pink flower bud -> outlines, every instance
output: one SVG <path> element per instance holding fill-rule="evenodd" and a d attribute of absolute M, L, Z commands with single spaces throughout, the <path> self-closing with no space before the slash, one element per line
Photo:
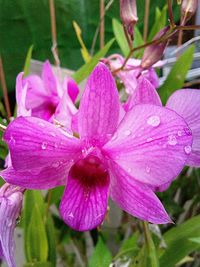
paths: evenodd
<path fill-rule="evenodd" d="M 126 28 L 132 40 L 133 40 L 133 28 L 135 24 L 136 24 L 138 20 L 137 13 L 136 0 L 120 0 L 120 14 L 122 22 Z"/>
<path fill-rule="evenodd" d="M 147 69 L 150 67 L 162 58 L 163 54 L 168 42 L 168 40 L 164 40 L 164 41 L 159 43 L 153 44 L 145 48 L 144 53 L 142 59 L 141 65 L 143 69 Z M 164 28 L 156 34 L 153 40 L 159 39 L 160 38 L 169 30 L 169 26 L 168 26 Z"/>
<path fill-rule="evenodd" d="M 182 3 L 181 11 L 182 15 L 182 20 L 184 25 L 195 13 L 198 5 L 198 0 L 183 0 Z"/>

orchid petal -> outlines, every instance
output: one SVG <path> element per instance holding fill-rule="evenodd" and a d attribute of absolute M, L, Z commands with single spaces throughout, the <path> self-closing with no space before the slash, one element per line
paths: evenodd
<path fill-rule="evenodd" d="M 162 106 L 162 104 L 159 96 L 155 89 L 155 87 L 151 84 L 149 80 L 148 80 L 143 76 L 141 76 L 138 81 L 138 84 L 135 91 L 134 92 L 129 98 L 127 103 L 125 105 L 125 110 L 127 111 L 131 109 L 134 106 L 138 104 L 152 104 L 160 106 Z"/>
<path fill-rule="evenodd" d="M 118 93 L 114 80 L 109 70 L 103 63 L 99 63 L 93 71 L 89 78 L 84 92 L 81 101 L 78 116 L 78 123 L 79 133 L 82 138 L 89 141 L 93 143 L 97 140 L 100 144 L 105 143 L 108 137 L 107 136 L 113 133 L 116 129 L 118 121 L 119 113 L 119 109 L 120 105 Z"/>
<path fill-rule="evenodd" d="M 45 88 L 43 82 L 41 78 L 36 75 L 30 75 L 23 79 L 23 86 L 26 84 L 28 84 L 26 102 L 26 108 L 28 109 L 32 109 L 39 106 L 44 103 L 45 100 L 49 98 L 48 93 Z"/>
<path fill-rule="evenodd" d="M 88 162 L 84 168 L 84 159 L 77 163 L 71 168 L 66 189 L 62 198 L 60 208 L 61 215 L 65 223 L 75 230 L 82 231 L 90 230 L 96 227 L 101 224 L 105 216 L 107 209 L 108 196 L 109 186 L 109 177 L 107 172 L 101 170 L 102 166 L 96 167 L 96 161 L 93 166 L 91 170 Z M 94 174 L 94 169 L 97 168 L 97 174 Z M 91 162 L 95 161 L 92 157 Z M 81 170 L 77 169 L 80 165 Z"/>
<path fill-rule="evenodd" d="M 163 224 L 171 222 L 171 220 L 168 215 L 160 201 L 156 196 L 152 190 L 146 185 L 139 182 L 132 177 L 126 172 L 120 168 L 117 164 L 113 164 L 111 168 L 111 187 L 110 191 L 111 197 L 119 206 L 119 207 L 127 212 L 132 215 L 142 220 L 157 224 Z"/>
<path fill-rule="evenodd" d="M 70 78 L 65 78 L 64 82 L 64 86 L 63 87 L 67 89 L 68 94 L 71 99 L 73 103 L 75 102 L 77 97 L 79 93 L 79 89 L 78 86 L 74 80 Z"/>
<path fill-rule="evenodd" d="M 73 115 L 76 114 L 77 110 L 70 97 L 69 96 L 67 91 L 66 90 L 55 112 L 54 118 L 58 121 L 65 127 L 70 131 L 71 131 L 71 127 Z"/>
<path fill-rule="evenodd" d="M 190 153 L 184 149 L 192 145 L 192 137 L 186 122 L 178 115 L 174 111 L 154 105 L 147 104 L 145 105 L 137 105 L 127 112 L 116 132 L 109 142 L 103 148 L 107 156 L 117 163 L 132 176 L 137 180 L 152 186 L 159 186 L 172 180 L 180 173 Z M 182 136 L 178 135 L 179 131 L 183 132 Z"/>
<path fill-rule="evenodd" d="M 50 62 L 48 60 L 43 64 L 42 75 L 42 79 L 44 83 L 44 85 L 48 93 L 52 95 L 56 95 L 58 94 L 57 89 L 57 81 L 52 69 L 51 66 Z"/>
<path fill-rule="evenodd" d="M 29 116 L 31 115 L 31 111 L 26 108 L 26 97 L 27 93 L 28 85 L 26 82 L 24 86 L 23 83 L 23 72 L 22 72 L 17 76 L 16 83 L 16 93 L 17 111 L 17 116 Z"/>
<path fill-rule="evenodd" d="M 68 137 L 66 132 L 60 128 L 56 128 L 53 124 L 37 118 L 31 117 L 19 117 L 9 124 L 4 134 L 4 139 L 9 147 L 13 167 L 17 170 L 30 170 L 34 168 L 41 168 L 47 166 L 52 166 L 55 162 L 60 161 L 67 163 L 76 158 L 77 158 L 80 153 L 81 149 L 80 144 L 80 140 L 71 136 Z"/>
<path fill-rule="evenodd" d="M 199 108 L 200 102 L 200 91 L 196 89 L 183 89 L 177 91 L 170 96 L 166 105 L 169 108 L 175 111 L 184 118 L 187 123 L 189 126 L 192 132 L 193 139 L 192 150 L 187 162 L 188 165 L 198 167 L 200 166 L 200 106 Z"/>
<path fill-rule="evenodd" d="M 14 257 L 14 230 L 16 225 L 16 221 L 20 214 L 21 209 L 22 207 L 22 203 L 23 195 L 20 191 L 12 192 L 9 196 L 6 195 L 2 197 L 0 208 L 0 242 L 2 247 L 3 257 L 9 267 L 16 267 L 16 265 Z"/>
<path fill-rule="evenodd" d="M 69 168 L 69 166 L 58 161 L 55 161 L 52 165 L 52 167 L 48 167 L 40 169 L 40 168 L 36 169 L 21 171 L 17 171 L 12 167 L 10 167 L 0 172 L 1 177 L 8 183 L 20 186 L 29 189 L 45 190 L 49 189 L 66 184 Z"/>

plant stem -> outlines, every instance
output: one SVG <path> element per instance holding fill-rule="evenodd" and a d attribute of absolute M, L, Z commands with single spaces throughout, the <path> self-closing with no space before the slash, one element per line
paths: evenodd
<path fill-rule="evenodd" d="M 5 132 L 5 131 L 7 127 L 1 124 L 0 125 L 0 131 Z"/>
<path fill-rule="evenodd" d="M 101 50 L 104 46 L 105 30 L 105 11 L 104 0 L 100 0 L 100 48 Z"/>
<path fill-rule="evenodd" d="M 172 6 L 172 0 L 169 0 L 167 1 L 168 5 L 168 11 L 170 26 L 173 28 L 175 26 L 173 13 Z"/>
<path fill-rule="evenodd" d="M 144 22 L 144 26 L 143 37 L 145 43 L 147 41 L 148 29 L 149 16 L 150 0 L 145 0 L 145 7 Z"/>
<path fill-rule="evenodd" d="M 51 23 L 51 27 L 52 43 L 52 52 L 54 57 L 55 63 L 56 66 L 60 66 L 60 62 L 58 53 L 57 44 L 57 37 L 56 24 L 56 20 L 55 9 L 54 0 L 49 0 L 50 15 Z"/>
<path fill-rule="evenodd" d="M 9 100 L 8 96 L 8 92 L 6 84 L 5 76 L 4 72 L 2 58 L 0 54 L 0 80 L 3 92 L 4 100 L 6 109 L 7 117 L 8 121 L 11 116 L 11 112 Z"/>

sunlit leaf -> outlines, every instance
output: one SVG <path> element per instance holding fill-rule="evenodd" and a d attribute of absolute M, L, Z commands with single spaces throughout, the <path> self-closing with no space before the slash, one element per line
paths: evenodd
<path fill-rule="evenodd" d="M 84 65 L 77 71 L 75 73 L 73 76 L 74 80 L 78 83 L 79 83 L 85 79 L 92 71 L 93 69 L 101 58 L 103 58 L 109 50 L 115 40 L 113 37 L 99 52 L 98 52 L 93 56 L 89 62 Z"/>
<path fill-rule="evenodd" d="M 193 56 L 195 47 L 192 45 L 181 55 L 173 66 L 163 85 L 160 87 L 158 91 L 161 97 L 163 104 L 165 104 L 169 96 L 175 91 L 182 88 L 185 80 L 186 78 L 187 73 L 190 68 L 193 61 Z"/>
<path fill-rule="evenodd" d="M 28 50 L 25 61 L 24 70 L 24 77 L 25 77 L 29 74 L 30 70 L 30 64 L 32 56 L 33 46 L 34 45 L 31 45 Z"/>

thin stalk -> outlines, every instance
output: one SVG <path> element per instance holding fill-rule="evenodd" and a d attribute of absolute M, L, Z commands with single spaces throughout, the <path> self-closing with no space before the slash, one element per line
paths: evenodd
<path fill-rule="evenodd" d="M 0 54 L 0 80 L 3 92 L 4 100 L 6 109 L 7 117 L 8 121 L 11 116 L 11 112 L 9 100 L 8 96 L 8 92 L 6 84 L 5 75 L 3 67 L 3 64 L 2 59 Z"/>
<path fill-rule="evenodd" d="M 100 0 L 100 48 L 101 50 L 104 46 L 105 32 L 105 9 L 104 0 Z"/>
<path fill-rule="evenodd" d="M 145 48 L 148 46 L 155 44 L 158 44 L 168 39 L 178 30 L 189 30 L 200 29 L 200 25 L 182 26 L 177 26 L 175 25 L 172 29 L 164 34 L 159 38 L 146 43 L 142 45 L 131 49 L 129 53 L 121 67 L 117 69 L 112 72 L 114 76 L 118 71 L 119 71 L 123 69 L 125 66 L 127 62 L 131 57 L 135 51 Z"/>
<path fill-rule="evenodd" d="M 172 6 L 172 0 L 168 0 L 167 2 L 168 6 L 168 11 L 170 26 L 173 28 L 175 26 L 173 13 Z"/>
<path fill-rule="evenodd" d="M 60 66 L 60 62 L 58 53 L 57 42 L 57 37 L 56 24 L 56 20 L 55 9 L 54 0 L 49 0 L 50 15 L 51 23 L 51 28 L 52 44 L 52 48 L 51 48 L 53 56 L 54 56 L 55 64 L 56 66 Z"/>
<path fill-rule="evenodd" d="M 183 38 L 183 30 L 180 30 L 178 34 L 178 38 L 177 45 L 178 49 L 182 44 Z M 176 57 L 178 58 L 179 57 L 179 53 L 177 51 Z M 182 18 L 181 20 L 181 26 L 182 24 Z"/>
<path fill-rule="evenodd" d="M 104 18 L 105 14 L 109 9 L 114 1 L 115 0 L 110 0 L 106 6 L 105 9 L 105 11 L 102 17 L 100 17 L 100 19 L 94 35 L 91 48 L 90 51 L 91 56 L 93 55 L 95 46 L 99 32 L 100 28 L 100 24 L 101 22 Z"/>
<path fill-rule="evenodd" d="M 129 36 L 127 29 L 125 25 L 123 25 L 123 29 L 125 34 L 125 36 L 127 40 L 129 47 L 130 51 L 132 48 L 132 42 Z"/>
<path fill-rule="evenodd" d="M 150 0 L 145 0 L 145 7 L 144 22 L 144 26 L 143 37 L 145 43 L 147 41 L 148 31 L 149 15 L 150 4 Z"/>
<path fill-rule="evenodd" d="M 5 131 L 7 127 L 1 124 L 0 125 L 0 131 L 5 132 Z"/>

